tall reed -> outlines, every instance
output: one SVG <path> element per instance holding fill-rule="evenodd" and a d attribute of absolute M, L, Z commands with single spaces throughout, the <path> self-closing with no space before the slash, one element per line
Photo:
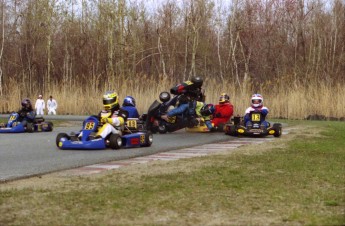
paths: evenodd
<path fill-rule="evenodd" d="M 169 77 L 161 76 L 155 81 L 144 75 L 134 75 L 129 78 L 121 77 L 111 83 L 107 82 L 95 84 L 95 81 L 90 81 L 88 85 L 75 83 L 70 87 L 56 84 L 52 88 L 49 93 L 42 93 L 45 100 L 51 95 L 57 100 L 58 104 L 57 114 L 89 115 L 98 113 L 102 108 L 102 96 L 105 91 L 109 90 L 113 90 L 117 92 L 119 96 L 121 105 L 123 98 L 127 95 L 132 95 L 136 100 L 137 106 L 140 113 L 145 113 L 153 101 L 158 98 L 161 91 L 168 91 L 177 83 Z M 260 92 L 264 97 L 264 103 L 270 110 L 269 118 L 275 118 L 302 119 L 312 114 L 317 114 L 339 118 L 345 116 L 345 106 L 344 101 L 345 85 L 339 84 L 334 85 L 323 82 L 312 82 L 305 86 L 301 84 L 290 82 L 285 82 L 282 80 L 274 82 L 267 82 L 254 92 Z M 220 94 L 224 92 L 228 93 L 235 109 L 234 114 L 243 115 L 246 108 L 250 106 L 250 98 L 253 92 L 251 86 L 246 89 L 241 89 L 231 81 L 226 81 L 222 83 L 210 77 L 204 79 L 204 86 L 207 103 L 217 103 Z M 20 84 L 13 80 L 9 80 L 4 89 L 6 94 L 0 97 L 0 112 L 4 112 L 17 111 L 20 107 L 20 100 L 26 97 L 30 98 L 34 104 L 37 98 L 40 93 L 33 93 L 28 96 L 24 96 Z"/>

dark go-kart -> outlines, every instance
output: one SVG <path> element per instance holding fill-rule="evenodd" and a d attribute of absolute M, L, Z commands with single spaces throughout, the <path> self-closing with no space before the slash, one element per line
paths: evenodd
<path fill-rule="evenodd" d="M 26 132 L 30 133 L 35 132 L 49 132 L 53 130 L 53 123 L 51 122 L 46 122 L 44 118 L 40 116 L 41 117 L 37 117 L 32 121 L 34 122 L 27 122 L 25 126 L 21 121 L 21 116 L 16 112 L 12 112 L 9 116 L 7 123 L 1 123 L 0 126 L 0 133 L 21 133 Z"/>
<path fill-rule="evenodd" d="M 98 116 L 89 116 L 83 123 L 83 127 L 81 131 L 77 133 L 72 133 L 69 135 L 65 133 L 59 133 L 56 138 L 56 144 L 59 149 L 86 150 L 97 150 L 109 148 L 114 149 L 119 149 L 122 147 L 130 148 L 135 147 L 146 147 L 151 146 L 153 140 L 153 136 L 150 131 L 146 131 L 139 119 L 134 118 L 129 118 L 126 122 L 126 124 L 122 132 L 122 135 L 118 134 L 111 133 L 105 138 L 97 138 L 96 134 L 100 126 L 100 122 Z"/>
<path fill-rule="evenodd" d="M 183 114 L 168 118 L 167 121 L 161 118 L 161 116 L 166 114 L 172 108 L 178 107 L 179 103 L 181 99 L 188 96 L 189 99 L 192 100 L 205 101 L 205 96 L 203 91 L 201 88 L 203 81 L 200 77 L 193 77 L 191 81 L 186 81 L 171 88 L 169 92 L 161 92 L 159 96 L 160 101 L 155 100 L 151 105 L 146 115 L 146 123 L 147 129 L 154 133 L 158 132 L 162 134 L 169 132 L 173 132 L 187 127 L 192 128 L 198 125 L 197 120 L 193 117 L 186 114 Z M 172 99 L 170 93 L 173 95 Z"/>
<path fill-rule="evenodd" d="M 280 137 L 282 134 L 282 124 L 278 123 L 274 123 L 272 126 L 268 121 L 268 127 L 263 124 L 262 121 L 263 116 L 262 116 L 261 112 L 251 112 L 249 116 L 250 118 L 250 122 L 246 126 L 243 119 L 244 118 L 239 116 L 235 116 L 233 120 L 233 123 L 227 124 L 226 124 L 224 128 L 225 134 L 232 136 L 237 136 L 241 135 L 250 136 L 259 136 L 264 137 L 262 136 L 272 135 L 275 137 Z"/>
<path fill-rule="evenodd" d="M 145 114 L 146 121 L 146 125 L 147 129 L 153 133 L 157 133 L 164 134 L 168 132 L 173 132 L 187 127 L 191 127 L 197 126 L 198 122 L 195 118 L 184 115 L 183 114 L 171 117 L 167 121 L 161 118 L 161 116 L 167 114 L 168 110 L 172 107 L 176 107 L 180 95 L 177 95 L 172 98 L 168 92 L 162 92 L 159 97 L 161 102 L 155 100 L 151 105 L 148 111 L 146 116 Z"/>

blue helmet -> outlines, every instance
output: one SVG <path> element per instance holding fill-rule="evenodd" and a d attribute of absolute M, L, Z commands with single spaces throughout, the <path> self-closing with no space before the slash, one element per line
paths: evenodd
<path fill-rule="evenodd" d="M 123 105 L 124 106 L 131 106 L 135 107 L 136 105 L 135 99 L 131 96 L 127 96 L 124 98 Z"/>

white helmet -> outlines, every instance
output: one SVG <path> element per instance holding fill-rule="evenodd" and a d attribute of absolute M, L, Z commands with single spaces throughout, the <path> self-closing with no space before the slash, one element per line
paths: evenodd
<path fill-rule="evenodd" d="M 251 106 L 255 108 L 260 107 L 263 105 L 263 98 L 261 94 L 253 94 L 251 98 Z"/>

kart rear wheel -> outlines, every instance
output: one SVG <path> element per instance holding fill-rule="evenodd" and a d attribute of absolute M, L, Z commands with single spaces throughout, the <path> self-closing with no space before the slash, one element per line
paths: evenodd
<path fill-rule="evenodd" d="M 120 149 L 120 148 L 122 145 L 122 139 L 120 135 L 118 134 L 111 134 L 109 138 L 109 147 L 113 149 Z"/>
<path fill-rule="evenodd" d="M 27 123 L 26 128 L 26 132 L 30 133 L 34 132 L 34 125 L 31 123 Z"/>
<path fill-rule="evenodd" d="M 168 132 L 167 131 L 166 125 L 163 124 L 163 125 L 158 126 L 158 131 L 160 134 L 164 134 Z"/>
<path fill-rule="evenodd" d="M 273 135 L 275 136 L 273 137 L 280 137 L 282 134 L 282 125 L 279 123 L 274 123 L 272 127 L 275 132 Z"/>
<path fill-rule="evenodd" d="M 236 128 L 236 126 L 234 125 L 226 125 L 225 128 L 225 134 L 232 136 L 237 136 L 238 134 Z"/>
<path fill-rule="evenodd" d="M 147 133 L 146 131 L 145 138 L 145 144 L 141 145 L 143 147 L 147 147 L 151 146 L 151 145 L 153 141 L 153 136 L 152 132 L 148 131 Z"/>
<path fill-rule="evenodd" d="M 53 130 L 53 123 L 51 122 L 44 122 L 40 125 L 42 126 L 42 131 L 44 131 L 48 132 Z"/>
<path fill-rule="evenodd" d="M 56 138 L 56 144 L 59 149 L 60 147 L 60 141 L 62 138 L 66 138 L 68 141 L 70 137 L 65 133 L 59 133 Z"/>
<path fill-rule="evenodd" d="M 47 122 L 49 126 L 50 130 L 48 131 L 53 131 L 53 123 L 51 122 Z"/>

